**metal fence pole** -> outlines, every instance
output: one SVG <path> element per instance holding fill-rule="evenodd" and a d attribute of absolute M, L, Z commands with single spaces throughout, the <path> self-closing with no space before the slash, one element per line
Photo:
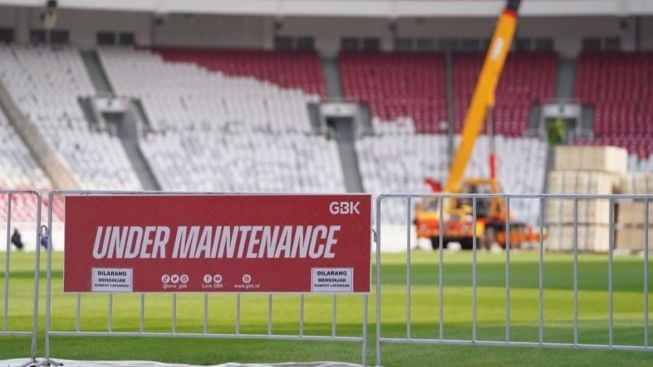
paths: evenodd
<path fill-rule="evenodd" d="M 375 304 L 376 322 L 376 327 L 375 348 L 376 366 L 381 366 L 381 291 L 381 225 L 381 207 L 383 195 L 377 196 L 376 205 L 376 229 L 375 233 L 376 247 L 376 265 L 375 269 L 376 277 L 375 281 L 376 285 L 376 300 Z"/>
<path fill-rule="evenodd" d="M 240 331 L 241 303 L 241 298 L 240 294 L 236 294 L 236 314 L 235 327 L 235 331 L 236 335 L 240 335 Z"/>
<path fill-rule="evenodd" d="M 649 244 L 649 239 L 650 221 L 649 214 L 650 202 L 649 198 L 646 198 L 644 208 L 645 211 L 644 216 L 645 220 L 644 221 L 644 269 L 644 343 L 645 347 L 649 348 Z"/>
<path fill-rule="evenodd" d="M 574 198 L 574 224 L 573 253 L 573 343 L 575 346 L 578 345 L 579 332 L 578 327 L 579 327 L 578 322 L 579 317 L 578 312 L 579 308 L 578 289 L 578 218 L 578 198 Z"/>
<path fill-rule="evenodd" d="M 439 339 L 442 340 L 443 339 L 444 317 L 443 310 L 444 306 L 443 299 L 443 243 L 444 241 L 443 236 L 444 236 L 443 229 L 443 212 L 444 200 L 441 196 L 439 199 L 439 218 L 438 222 L 439 230 L 439 245 L 438 243 L 439 249 L 438 284 L 439 296 Z"/>
<path fill-rule="evenodd" d="M 614 233 L 615 229 L 614 226 L 615 222 L 614 209 L 615 202 L 611 199 L 609 201 L 609 232 L 608 255 L 608 284 L 609 322 L 609 334 L 608 338 L 609 342 L 609 346 L 612 346 L 614 342 L 614 316 L 613 293 L 613 261 L 614 239 Z"/>
<path fill-rule="evenodd" d="M 32 329 L 31 352 L 31 358 L 34 362 L 36 360 L 37 348 L 38 324 L 39 314 L 40 279 L 40 257 L 41 217 L 41 208 L 42 202 L 41 195 L 37 192 L 35 192 L 36 208 L 36 219 L 35 217 L 36 224 L 35 253 L 34 286 L 34 297 L 33 295 L 34 303 Z"/>
<path fill-rule="evenodd" d="M 207 334 L 208 332 L 208 294 L 205 293 L 203 296 L 203 326 L 202 330 L 203 334 Z"/>
<path fill-rule="evenodd" d="M 171 319 L 171 323 L 172 333 L 174 334 L 176 333 L 177 315 L 177 294 L 173 292 L 172 297 L 172 306 Z"/>
<path fill-rule="evenodd" d="M 541 197 L 539 200 L 540 204 L 539 213 L 539 234 L 538 273 L 539 295 L 538 294 L 539 306 L 539 327 L 538 334 L 540 344 L 544 344 L 544 295 L 543 291 L 544 287 L 544 211 L 545 199 Z"/>
<path fill-rule="evenodd" d="M 76 316 L 75 323 L 76 331 L 80 332 L 81 324 L 81 294 L 77 292 L 76 297 Z"/>
<path fill-rule="evenodd" d="M 271 335 L 272 333 L 272 316 L 273 318 L 272 309 L 272 294 L 269 294 L 268 297 L 268 308 L 267 327 L 267 331 L 268 335 Z"/>
<path fill-rule="evenodd" d="M 476 342 L 477 338 L 477 235 L 476 231 L 477 223 L 477 200 L 475 194 L 472 198 L 473 222 L 472 228 L 473 232 L 472 243 L 472 254 L 473 258 L 472 263 L 472 343 Z"/>
<path fill-rule="evenodd" d="M 300 305 L 299 334 L 300 336 L 304 336 L 304 316 L 305 302 L 305 298 L 304 293 L 300 294 Z"/>
<path fill-rule="evenodd" d="M 406 244 L 406 338 L 409 339 L 411 338 L 411 235 L 410 231 L 411 223 L 411 201 L 410 197 L 407 198 L 406 215 L 406 231 L 407 235 Z"/>
<path fill-rule="evenodd" d="M 336 330 L 337 326 L 337 296 L 333 294 L 332 299 L 332 321 L 331 334 L 334 338 L 337 334 Z"/>
<path fill-rule="evenodd" d="M 51 297 L 52 299 L 51 282 L 52 276 L 51 272 L 52 254 L 53 242 L 52 229 L 54 198 L 56 196 L 56 192 L 51 192 L 48 197 L 49 206 L 48 207 L 48 220 L 47 233 L 49 242 L 47 248 L 46 284 L 46 295 L 45 318 L 45 356 L 46 360 L 50 360 L 50 350 L 51 328 Z"/>
<path fill-rule="evenodd" d="M 362 366 L 367 366 L 367 356 L 368 334 L 368 317 L 369 299 L 369 295 L 365 294 L 363 297 L 363 320 L 362 325 L 363 323 L 362 338 Z"/>
<path fill-rule="evenodd" d="M 140 333 L 144 333 L 145 325 L 144 327 L 145 313 L 145 294 L 141 292 L 140 297 L 140 312 L 139 329 Z"/>
<path fill-rule="evenodd" d="M 511 306 L 510 294 L 511 296 L 510 287 L 510 240 L 510 199 L 508 196 L 505 200 L 506 204 L 505 231 L 506 234 L 505 241 L 505 308 L 506 306 L 505 313 L 506 324 L 505 327 L 505 340 L 507 344 L 510 340 Z"/>
<path fill-rule="evenodd" d="M 107 327 L 109 333 L 113 331 L 113 293 L 109 293 L 108 296 L 108 323 Z"/>
<path fill-rule="evenodd" d="M 3 301 L 4 305 L 3 314 L 3 331 L 8 332 L 8 320 L 9 298 L 9 288 L 10 270 L 11 248 L 11 228 L 12 206 L 12 193 L 8 193 L 7 219 L 6 238 L 6 251 L 5 266 L 4 289 L 4 297 Z"/>

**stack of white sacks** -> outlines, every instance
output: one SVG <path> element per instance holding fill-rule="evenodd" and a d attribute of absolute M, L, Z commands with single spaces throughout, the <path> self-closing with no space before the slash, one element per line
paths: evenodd
<path fill-rule="evenodd" d="M 93 95 L 94 90 L 77 50 L 70 48 L 58 48 L 27 46 L 0 46 L 0 78 L 20 109 L 39 129 L 44 136 L 47 143 L 58 153 L 69 166 L 80 187 L 86 189 L 137 189 L 141 187 L 136 175 L 118 139 L 103 132 L 91 131 L 78 102 L 78 98 Z"/>
<path fill-rule="evenodd" d="M 554 194 L 570 194 L 571 198 L 547 200 L 545 213 L 549 227 L 549 234 L 546 240 L 547 248 L 555 250 L 572 250 L 576 247 L 580 251 L 608 251 L 610 223 L 615 221 L 610 216 L 610 201 L 606 199 L 573 199 L 577 195 L 609 195 L 622 191 L 622 179 L 626 174 L 627 151 L 623 148 L 595 146 L 558 146 L 556 150 L 554 170 L 548 173 L 548 192 Z M 613 214 L 615 219 L 618 211 L 615 207 Z"/>
<path fill-rule="evenodd" d="M 447 152 L 447 137 L 443 135 L 401 133 L 380 135 L 364 138 L 358 141 L 356 147 L 365 190 L 375 194 L 399 192 L 406 193 L 429 193 L 430 189 L 424 182 L 425 177 L 429 177 L 445 183 L 449 170 Z M 542 192 L 544 180 L 547 149 L 546 143 L 534 138 L 512 138 L 499 135 L 495 139 L 499 178 L 504 192 L 512 194 L 537 194 Z M 464 177 L 489 177 L 489 140 L 487 136 L 480 136 L 477 140 L 474 150 Z M 532 224 L 537 223 L 539 216 L 539 204 L 537 200 L 513 200 L 511 204 L 511 211 L 517 214 L 518 218 Z M 383 209 L 382 219 L 386 223 L 394 223 L 398 224 L 406 222 L 406 205 L 398 200 L 391 200 Z M 457 135 L 455 141 L 456 147 L 460 139 Z"/>
<path fill-rule="evenodd" d="M 230 76 L 208 70 L 191 63 L 172 63 L 163 61 L 157 54 L 131 49 L 101 49 L 100 54 L 103 65 L 117 94 L 138 98 L 142 101 L 150 123 L 149 130 L 139 144 L 163 190 L 196 190 L 256 192 L 341 192 L 345 190 L 335 142 L 312 134 L 306 104 L 320 99 L 315 95 L 310 95 L 298 90 L 281 88 L 267 82 L 252 78 Z"/>
<path fill-rule="evenodd" d="M 647 209 L 647 202 L 640 198 L 633 200 L 623 200 L 618 202 L 617 230 L 616 235 L 616 248 L 625 251 L 641 251 L 645 249 L 646 245 L 646 232 L 648 229 L 648 247 L 649 251 L 653 251 L 653 201 L 649 200 Z M 653 195 L 653 154 L 647 159 L 639 160 L 635 172 L 630 172 L 622 177 L 622 192 L 625 194 L 647 196 Z M 645 220 L 647 215 L 644 213 L 648 210 L 648 226 Z M 629 156 L 629 164 L 632 160 L 633 156 Z"/>

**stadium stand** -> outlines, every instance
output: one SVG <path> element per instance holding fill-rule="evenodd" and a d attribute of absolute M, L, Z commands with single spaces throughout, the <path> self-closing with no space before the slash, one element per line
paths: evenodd
<path fill-rule="evenodd" d="M 84 116 L 78 101 L 78 97 L 94 95 L 94 90 L 77 50 L 69 47 L 21 46 L 0 46 L 0 77 L 21 110 L 42 132 L 47 142 L 69 165 L 80 187 L 84 189 L 140 189 L 141 186 L 118 139 L 104 132 L 92 131 Z"/>
<path fill-rule="evenodd" d="M 233 76 L 252 77 L 256 79 L 269 82 L 280 87 L 292 89 L 301 89 L 309 94 L 315 94 L 321 97 L 327 96 L 319 57 L 317 53 L 312 51 L 275 51 L 253 50 L 221 50 L 177 48 L 156 48 L 154 49 L 165 61 L 174 62 L 191 62 L 199 65 L 211 71 L 218 71 L 224 74 Z"/>
<path fill-rule="evenodd" d="M 126 49 L 101 49 L 100 53 L 102 62 L 116 92 L 121 95 L 141 98 L 151 127 L 139 144 L 164 190 L 197 190 L 259 192 L 343 192 L 344 186 L 335 143 L 312 133 L 306 104 L 320 100 L 319 94 L 308 94 L 299 89 L 287 89 L 254 77 L 230 76 L 217 70 L 223 53 L 217 52 L 197 53 L 193 51 L 183 54 L 177 50 L 173 61 L 168 61 L 156 52 Z M 259 60 L 257 65 L 263 69 L 266 62 Z M 213 65 L 209 70 L 204 64 Z"/>
<path fill-rule="evenodd" d="M 0 108 L 0 188 L 19 188 L 43 190 L 47 190 L 51 188 L 51 183 L 43 171 L 34 160 L 28 149 L 24 144 L 13 127 L 9 123 L 3 111 Z"/>
<path fill-rule="evenodd" d="M 375 128 L 385 130 L 414 130 L 419 133 L 440 133 L 447 130 L 440 125 L 447 120 L 446 105 L 446 74 L 444 58 L 441 54 L 431 53 L 342 52 L 339 56 L 339 63 L 345 97 L 369 104 L 375 119 Z M 522 53 L 510 54 L 497 91 L 497 99 L 494 113 L 496 132 L 504 135 L 517 136 L 522 134 L 527 125 L 531 106 L 535 103 L 553 98 L 556 78 L 557 56 L 554 52 Z M 483 60 L 483 53 L 456 53 L 453 58 L 455 130 L 460 133 L 464 119 Z M 400 127 L 387 125 L 380 122 L 398 122 Z"/>
<path fill-rule="evenodd" d="M 368 104 L 373 116 L 373 124 L 377 132 L 414 131 L 421 133 L 436 133 L 446 131 L 446 127 L 442 128 L 441 123 L 446 120 L 446 74 L 443 55 L 434 53 L 366 52 L 342 52 L 338 58 L 343 91 L 347 98 Z"/>
<path fill-rule="evenodd" d="M 445 136 L 432 134 L 444 132 L 440 125 L 446 118 L 446 91 L 444 58 L 441 54 L 418 53 L 343 52 L 338 56 L 344 93 L 348 98 L 370 104 L 377 136 L 364 138 L 357 142 L 357 149 L 365 190 L 377 194 L 384 192 L 428 192 L 429 188 L 424 183 L 424 177 L 432 177 L 443 182 L 448 172 Z M 497 93 L 495 116 L 497 132 L 497 152 L 499 163 L 511 156 L 511 166 L 499 164 L 500 175 L 505 192 L 518 193 L 541 192 L 545 176 L 546 145 L 538 139 L 519 139 L 527 125 L 530 108 L 533 103 L 552 98 L 554 92 L 557 58 L 556 53 L 520 53 L 510 57 Z M 483 59 L 482 54 L 455 54 L 454 59 L 454 99 L 456 115 L 456 129 L 460 131 L 463 121 Z M 477 143 L 466 175 L 476 177 L 489 177 L 488 152 L 488 139 L 482 136 Z M 402 224 L 405 220 L 405 207 L 399 202 L 389 202 L 384 221 Z M 517 202 L 515 207 L 531 224 L 537 220 L 538 206 Z M 539 73 L 531 73 L 534 65 Z"/>
<path fill-rule="evenodd" d="M 50 181 L 34 160 L 26 146 L 22 142 L 14 128 L 9 123 L 3 111 L 0 108 L 0 189 L 34 189 L 44 192 L 52 188 Z M 32 196 L 26 195 L 14 195 L 12 198 L 12 220 L 17 222 L 33 220 L 35 213 L 35 202 Z M 8 199 L 5 194 L 0 197 L 0 221 L 4 222 L 7 218 L 7 213 Z"/>
<path fill-rule="evenodd" d="M 554 97 L 557 65 L 557 55 L 552 52 L 516 52 L 509 55 L 496 92 L 496 98 L 494 112 L 495 133 L 511 136 L 521 136 L 527 127 L 531 106 Z M 483 61 L 484 54 L 474 53 L 458 53 L 453 55 L 454 123 L 456 132 L 461 132 L 465 117 Z"/>
<path fill-rule="evenodd" d="M 583 103 L 590 104 L 595 108 L 594 128 L 595 140 L 584 140 L 579 143 L 600 145 L 607 144 L 626 148 L 629 152 L 633 163 L 629 168 L 635 170 L 646 169 L 648 162 L 653 160 L 653 53 L 596 53 L 584 52 L 578 56 L 574 96 Z M 642 164 L 637 163 L 640 159 Z"/>
<path fill-rule="evenodd" d="M 397 192 L 429 192 L 429 188 L 424 182 L 425 176 L 444 182 L 448 173 L 446 136 L 430 134 L 389 134 L 387 135 L 362 138 L 356 145 L 360 167 L 366 190 L 375 194 Z M 512 193 L 535 193 L 542 192 L 544 179 L 547 148 L 546 143 L 536 138 L 520 138 L 497 135 L 496 140 L 499 174 L 504 191 Z M 466 177 L 489 177 L 488 155 L 489 151 L 489 139 L 485 136 L 481 136 L 476 143 L 472 158 L 466 172 Z M 384 223 L 405 223 L 405 204 L 395 201 L 389 203 L 384 213 Z M 514 208 L 528 223 L 537 223 L 539 206 L 525 200 L 513 202 Z"/>

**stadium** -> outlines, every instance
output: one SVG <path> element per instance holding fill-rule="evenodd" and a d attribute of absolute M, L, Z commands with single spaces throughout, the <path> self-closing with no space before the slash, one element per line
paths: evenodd
<path fill-rule="evenodd" d="M 0 237 L 0 366 L 142 366 L 175 365 L 267 366 L 472 366 L 494 364 L 510 366 L 652 366 L 650 258 L 653 232 L 653 0 L 0 0 Z"/>

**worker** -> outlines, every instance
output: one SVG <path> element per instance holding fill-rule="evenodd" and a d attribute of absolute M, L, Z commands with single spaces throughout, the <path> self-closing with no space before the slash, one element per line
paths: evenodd
<path fill-rule="evenodd" d="M 13 233 L 11 237 L 11 242 L 18 250 L 22 250 L 24 246 L 24 244 L 23 244 L 20 232 L 15 228 Z"/>

